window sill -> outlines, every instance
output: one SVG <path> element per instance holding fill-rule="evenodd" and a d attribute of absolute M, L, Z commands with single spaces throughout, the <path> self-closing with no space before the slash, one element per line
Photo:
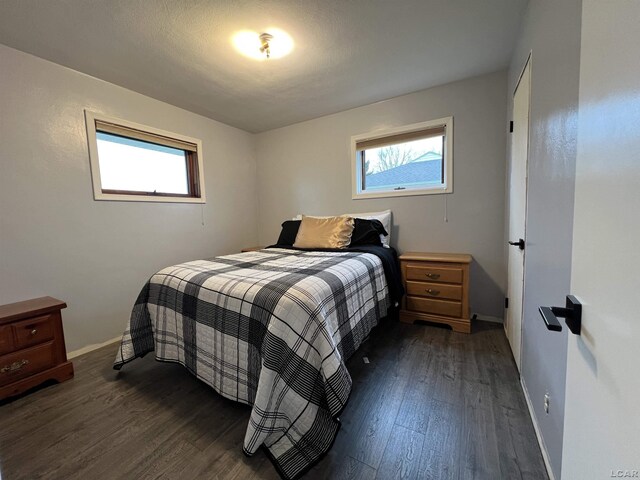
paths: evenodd
<path fill-rule="evenodd" d="M 438 187 L 440 188 L 416 189 L 409 189 L 393 191 L 380 191 L 374 192 L 352 193 L 352 200 L 395 197 L 427 195 L 433 195 L 453 193 L 453 187 Z"/>
<path fill-rule="evenodd" d="M 180 203 L 203 204 L 207 203 L 204 197 L 199 198 L 189 197 L 175 197 L 163 196 L 141 195 L 111 194 L 102 194 L 96 193 L 93 198 L 97 201 L 116 201 L 139 202 L 164 203 Z"/>

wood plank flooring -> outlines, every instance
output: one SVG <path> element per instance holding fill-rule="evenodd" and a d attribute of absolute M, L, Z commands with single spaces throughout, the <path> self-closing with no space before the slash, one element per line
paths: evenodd
<path fill-rule="evenodd" d="M 477 321 L 471 336 L 430 325 L 408 325 L 386 320 L 347 364 L 354 380 L 350 401 L 341 416 L 342 427 L 330 452 L 303 479 L 547 479 L 547 475 L 519 382 L 517 372 L 501 325 Z M 250 408 L 224 399 L 177 365 L 156 362 L 151 355 L 126 365 L 120 373 L 110 369 L 117 346 L 112 345 L 74 359 L 76 377 L 68 382 L 43 388 L 17 399 L 0 403 L 0 476 L 1 480 L 40 479 L 278 479 L 277 473 L 262 450 L 250 458 L 243 456 L 242 445 Z"/>

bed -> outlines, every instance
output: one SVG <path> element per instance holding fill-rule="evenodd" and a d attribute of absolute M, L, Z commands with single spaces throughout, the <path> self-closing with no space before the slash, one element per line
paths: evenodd
<path fill-rule="evenodd" d="M 323 249 L 303 250 L 276 246 L 262 250 L 189 262 L 165 268 L 154 275 L 143 288 L 135 304 L 114 364 L 118 371 L 126 363 L 155 350 L 156 360 L 181 363 L 190 372 L 225 397 L 252 406 L 243 446 L 244 454 L 253 455 L 262 445 L 282 478 L 292 479 L 299 477 L 329 450 L 340 425 L 338 418 L 349 397 L 352 381 L 344 364 L 403 293 L 394 249 L 371 245 L 339 250 Z"/>

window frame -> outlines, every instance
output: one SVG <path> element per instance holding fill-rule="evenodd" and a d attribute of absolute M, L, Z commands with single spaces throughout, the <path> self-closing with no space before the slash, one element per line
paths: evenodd
<path fill-rule="evenodd" d="M 453 116 L 441 118 L 397 127 L 378 130 L 371 132 L 352 136 L 350 141 L 352 180 L 352 199 L 364 199 L 424 195 L 453 193 L 453 139 L 454 125 Z M 372 190 L 362 190 L 363 173 L 363 166 L 357 148 L 358 143 L 404 134 L 408 134 L 422 130 L 435 129 L 439 127 L 445 127 L 443 159 L 443 185 L 431 186 L 420 184 L 415 187 L 407 186 L 399 190 L 382 189 Z"/>
<path fill-rule="evenodd" d="M 94 200 L 105 201 L 127 201 L 173 203 L 191 203 L 202 204 L 206 203 L 202 146 L 201 140 L 194 138 L 102 114 L 85 110 L 86 127 L 92 180 L 94 196 Z M 140 192 L 124 190 L 102 189 L 97 141 L 97 132 L 102 131 L 97 127 L 96 122 L 108 124 L 128 130 L 137 131 L 141 133 L 140 138 L 124 136 L 135 140 L 150 141 L 143 139 L 145 135 L 159 138 L 158 145 L 185 150 L 188 188 L 188 194 Z M 176 143 L 184 143 L 194 145 L 196 151 L 191 151 L 175 146 Z M 162 138 L 167 140 L 166 146 L 161 142 Z"/>

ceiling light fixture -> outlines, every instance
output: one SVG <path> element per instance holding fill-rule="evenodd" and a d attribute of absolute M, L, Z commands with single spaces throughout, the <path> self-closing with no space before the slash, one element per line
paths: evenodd
<path fill-rule="evenodd" d="M 291 52 L 293 48 L 293 41 L 287 33 L 279 29 L 271 28 L 266 32 L 261 34 L 251 31 L 242 31 L 238 32 L 234 35 L 232 40 L 235 47 L 242 55 L 258 60 L 273 59 L 282 58 Z"/>
<path fill-rule="evenodd" d="M 273 40 L 273 36 L 271 34 L 267 33 L 263 33 L 258 36 L 260 37 L 259 38 L 261 43 L 260 52 L 265 55 L 267 59 L 270 58 L 271 53 L 270 48 L 270 41 Z"/>

